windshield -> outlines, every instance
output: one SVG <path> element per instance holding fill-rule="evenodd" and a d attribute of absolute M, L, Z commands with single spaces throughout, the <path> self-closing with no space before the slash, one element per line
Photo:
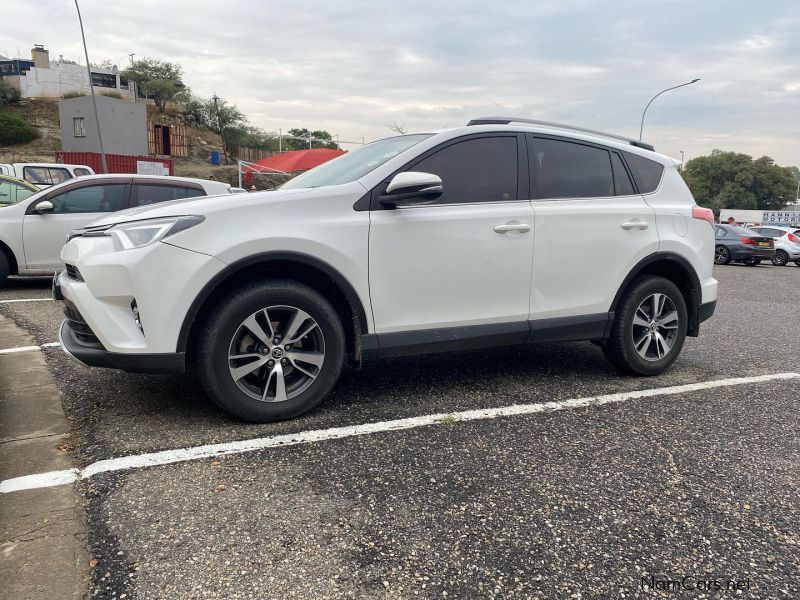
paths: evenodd
<path fill-rule="evenodd" d="M 414 134 L 389 138 L 371 143 L 357 150 L 349 152 L 329 162 L 323 164 L 283 184 L 280 189 L 291 189 L 337 185 L 352 182 L 369 173 L 392 158 L 416 144 L 430 137 L 433 134 Z"/>

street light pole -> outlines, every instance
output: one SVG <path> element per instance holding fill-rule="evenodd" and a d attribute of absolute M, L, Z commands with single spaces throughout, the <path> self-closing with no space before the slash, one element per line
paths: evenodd
<path fill-rule="evenodd" d="M 89 60 L 83 25 L 78 0 L 74 0 L 79 20 L 87 68 L 88 77 L 96 123 L 99 144 L 100 148 L 102 168 L 104 173 L 108 172 L 105 152 L 103 142 L 101 129 L 95 94 L 92 78 L 91 68 Z"/>
<path fill-rule="evenodd" d="M 649 107 L 656 98 L 668 91 L 693 84 L 701 80 L 697 78 L 689 82 L 674 86 L 663 90 L 656 94 L 647 104 L 643 112 L 641 120 L 640 131 L 640 135 L 639 140 L 642 141 L 643 126 L 646 113 Z"/>

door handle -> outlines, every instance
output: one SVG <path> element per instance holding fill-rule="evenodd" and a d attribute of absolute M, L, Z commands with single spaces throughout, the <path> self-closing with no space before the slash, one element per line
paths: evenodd
<path fill-rule="evenodd" d="M 517 232 L 522 233 L 526 233 L 530 231 L 530 225 L 523 223 L 518 223 L 514 224 L 503 224 L 497 225 L 493 227 L 493 231 L 499 233 Z"/>
<path fill-rule="evenodd" d="M 646 230 L 649 225 L 647 222 L 637 218 L 635 218 L 622 224 L 621 227 L 625 230 L 630 230 L 635 229 Z"/>

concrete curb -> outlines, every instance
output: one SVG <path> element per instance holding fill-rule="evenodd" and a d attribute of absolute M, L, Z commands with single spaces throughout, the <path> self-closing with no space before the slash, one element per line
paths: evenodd
<path fill-rule="evenodd" d="M 90 576 L 84 509 L 73 485 L 42 489 L 3 494 L 0 500 L 0 599 L 54 599 L 83 598 L 87 596 Z M 62 409 L 60 396 L 39 349 L 0 356 L 0 480 L 39 472 L 72 467 L 68 454 L 59 448 L 71 429 Z M 35 340 L 9 319 L 0 315 L 0 348 L 36 346 Z"/>

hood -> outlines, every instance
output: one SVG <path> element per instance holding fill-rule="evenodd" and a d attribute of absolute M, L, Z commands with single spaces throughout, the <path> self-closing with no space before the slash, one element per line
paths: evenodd
<path fill-rule="evenodd" d="M 125 222 L 157 218 L 192 215 L 206 216 L 220 211 L 238 208 L 249 204 L 274 201 L 285 199 L 289 196 L 302 196 L 314 192 L 309 188 L 302 189 L 264 191 L 244 194 L 227 194 L 215 196 L 198 197 L 175 200 L 146 206 L 131 208 L 109 214 L 90 223 L 88 227 L 113 225 Z"/>

